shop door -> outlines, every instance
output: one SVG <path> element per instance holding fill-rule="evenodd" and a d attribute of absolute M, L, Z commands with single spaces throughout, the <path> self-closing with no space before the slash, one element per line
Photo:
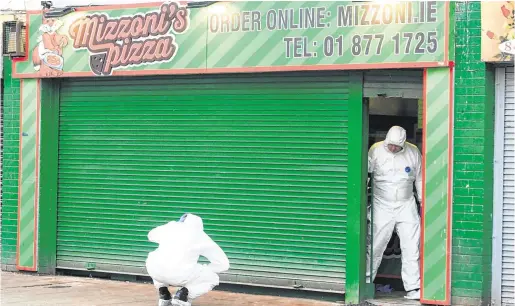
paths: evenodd
<path fill-rule="evenodd" d="M 231 262 L 231 270 L 221 278 L 227 282 L 337 291 L 344 291 L 345 277 L 347 179 L 348 151 L 348 73 L 320 74 L 272 74 L 198 77 L 194 76 L 151 78 L 109 78 L 71 79 L 62 82 L 60 96 L 59 167 L 57 265 L 61 269 L 86 270 L 143 275 L 146 255 L 157 246 L 147 241 L 147 233 L 154 227 L 179 218 L 185 212 L 199 214 L 204 220 L 206 232 L 226 251 Z"/>
<path fill-rule="evenodd" d="M 498 69 L 496 78 L 497 88 L 495 144 L 495 178 L 494 187 L 495 197 L 494 224 L 493 283 L 493 298 L 497 305 L 501 301 L 502 305 L 515 305 L 515 230 L 515 166 L 514 162 L 515 154 L 515 123 L 514 66 Z"/>

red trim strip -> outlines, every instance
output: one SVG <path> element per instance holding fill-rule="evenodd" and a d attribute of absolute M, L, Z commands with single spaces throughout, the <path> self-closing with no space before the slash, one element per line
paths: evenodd
<path fill-rule="evenodd" d="M 307 71 L 320 70 L 351 70 L 374 69 L 387 69 L 410 68 L 445 67 L 444 63 L 440 62 L 416 62 L 414 63 L 388 63 L 366 64 L 351 64 L 329 65 L 290 66 L 272 66 L 233 68 L 214 68 L 206 69 L 202 68 L 180 69 L 158 70 L 118 71 L 113 71 L 113 76 L 132 76 L 155 75 L 168 75 L 191 74 L 204 74 L 227 73 L 244 73 L 267 72 Z M 92 72 L 75 72 L 65 73 L 60 77 L 99 77 Z M 13 72 L 14 78 L 42 78 L 38 73 L 31 73 L 23 74 Z"/>
<path fill-rule="evenodd" d="M 421 207 L 422 205 L 421 222 L 421 238 L 420 275 L 420 287 L 421 301 L 423 301 L 424 291 L 424 252 L 425 216 L 426 182 L 426 137 L 427 123 L 426 119 L 427 113 L 427 69 L 424 69 L 423 74 L 423 111 L 422 118 L 423 122 L 422 139 L 422 200 Z"/>
<path fill-rule="evenodd" d="M 448 147 L 448 196 L 447 219 L 447 230 L 446 275 L 446 305 L 451 305 L 451 276 L 452 254 L 452 222 L 453 184 L 453 143 L 454 105 L 453 107 L 454 99 L 454 64 L 453 62 L 449 69 L 449 114 Z"/>

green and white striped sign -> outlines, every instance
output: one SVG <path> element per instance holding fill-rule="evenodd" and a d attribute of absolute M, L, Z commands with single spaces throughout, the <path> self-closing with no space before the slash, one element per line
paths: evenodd
<path fill-rule="evenodd" d="M 20 77 L 53 77 L 196 73 L 250 72 L 261 71 L 340 69 L 361 69 L 446 66 L 448 61 L 449 3 L 433 1 L 380 3 L 376 2 L 326 1 L 314 2 L 292 1 L 246 1 L 242 2 L 216 2 L 200 7 L 172 2 L 135 5 L 81 8 L 60 18 L 44 18 L 40 12 L 28 15 L 29 57 L 15 65 L 15 76 Z"/>
<path fill-rule="evenodd" d="M 17 269 L 22 270 L 34 271 L 38 268 L 36 262 L 37 250 L 38 180 L 39 160 L 39 80 L 25 80 L 21 82 L 20 121 L 20 156 L 19 171 L 18 224 Z"/>
<path fill-rule="evenodd" d="M 452 220 L 451 216 L 452 208 L 452 151 L 453 145 L 452 141 L 453 125 L 453 94 L 452 90 L 454 82 L 452 68 L 433 68 L 425 70 L 425 84 L 424 127 L 425 135 L 424 170 L 423 179 L 425 187 L 424 196 L 422 234 L 422 292 L 421 301 L 425 304 L 450 305 L 450 290 L 451 238 Z"/>

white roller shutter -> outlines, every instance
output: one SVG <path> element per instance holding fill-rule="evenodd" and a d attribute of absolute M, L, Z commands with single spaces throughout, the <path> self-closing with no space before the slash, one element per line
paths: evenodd
<path fill-rule="evenodd" d="M 514 160 L 515 116 L 514 79 L 514 66 L 505 69 L 505 101 L 504 124 L 504 135 L 503 186 L 503 219 L 502 223 L 503 227 L 502 252 L 503 252 L 502 269 L 502 299 L 503 303 L 515 304 L 515 274 L 514 270 L 515 256 L 515 202 L 515 165 Z"/>
<path fill-rule="evenodd" d="M 515 305 L 515 160 L 515 127 L 514 66 L 498 69 L 496 75 L 496 102 L 495 177 L 494 187 L 495 196 L 493 274 L 493 305 Z"/>

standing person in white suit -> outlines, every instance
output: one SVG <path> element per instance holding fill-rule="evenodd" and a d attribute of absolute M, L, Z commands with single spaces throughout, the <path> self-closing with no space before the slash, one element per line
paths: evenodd
<path fill-rule="evenodd" d="M 419 252 L 420 240 L 420 220 L 413 190 L 413 183 L 415 183 L 417 197 L 420 203 L 422 199 L 422 162 L 421 153 L 415 145 L 406 142 L 406 132 L 402 127 L 393 126 L 387 134 L 385 141 L 378 142 L 370 148 L 368 156 L 368 172 L 373 174 L 372 182 L 373 186 L 373 231 L 372 235 L 373 239 L 372 282 L 375 278 L 385 250 L 395 229 L 400 239 L 402 270 L 401 274 L 405 290 L 408 292 L 405 298 L 413 300 L 420 300 L 420 271 L 419 262 L 420 256 Z M 370 265 L 366 265 L 368 271 Z"/>
<path fill-rule="evenodd" d="M 229 261 L 226 255 L 220 247 L 204 232 L 202 218 L 192 214 L 185 214 L 180 219 L 155 228 L 148 233 L 148 240 L 159 244 L 157 249 L 149 253 L 146 263 L 147 272 L 152 278 L 155 286 L 159 291 L 159 306 L 190 306 L 192 300 L 208 292 L 220 283 L 218 274 L 229 269 Z M 207 265 L 198 264 L 199 256 L 204 256 L 211 262 Z M 167 286 L 181 287 L 172 298 Z"/>

